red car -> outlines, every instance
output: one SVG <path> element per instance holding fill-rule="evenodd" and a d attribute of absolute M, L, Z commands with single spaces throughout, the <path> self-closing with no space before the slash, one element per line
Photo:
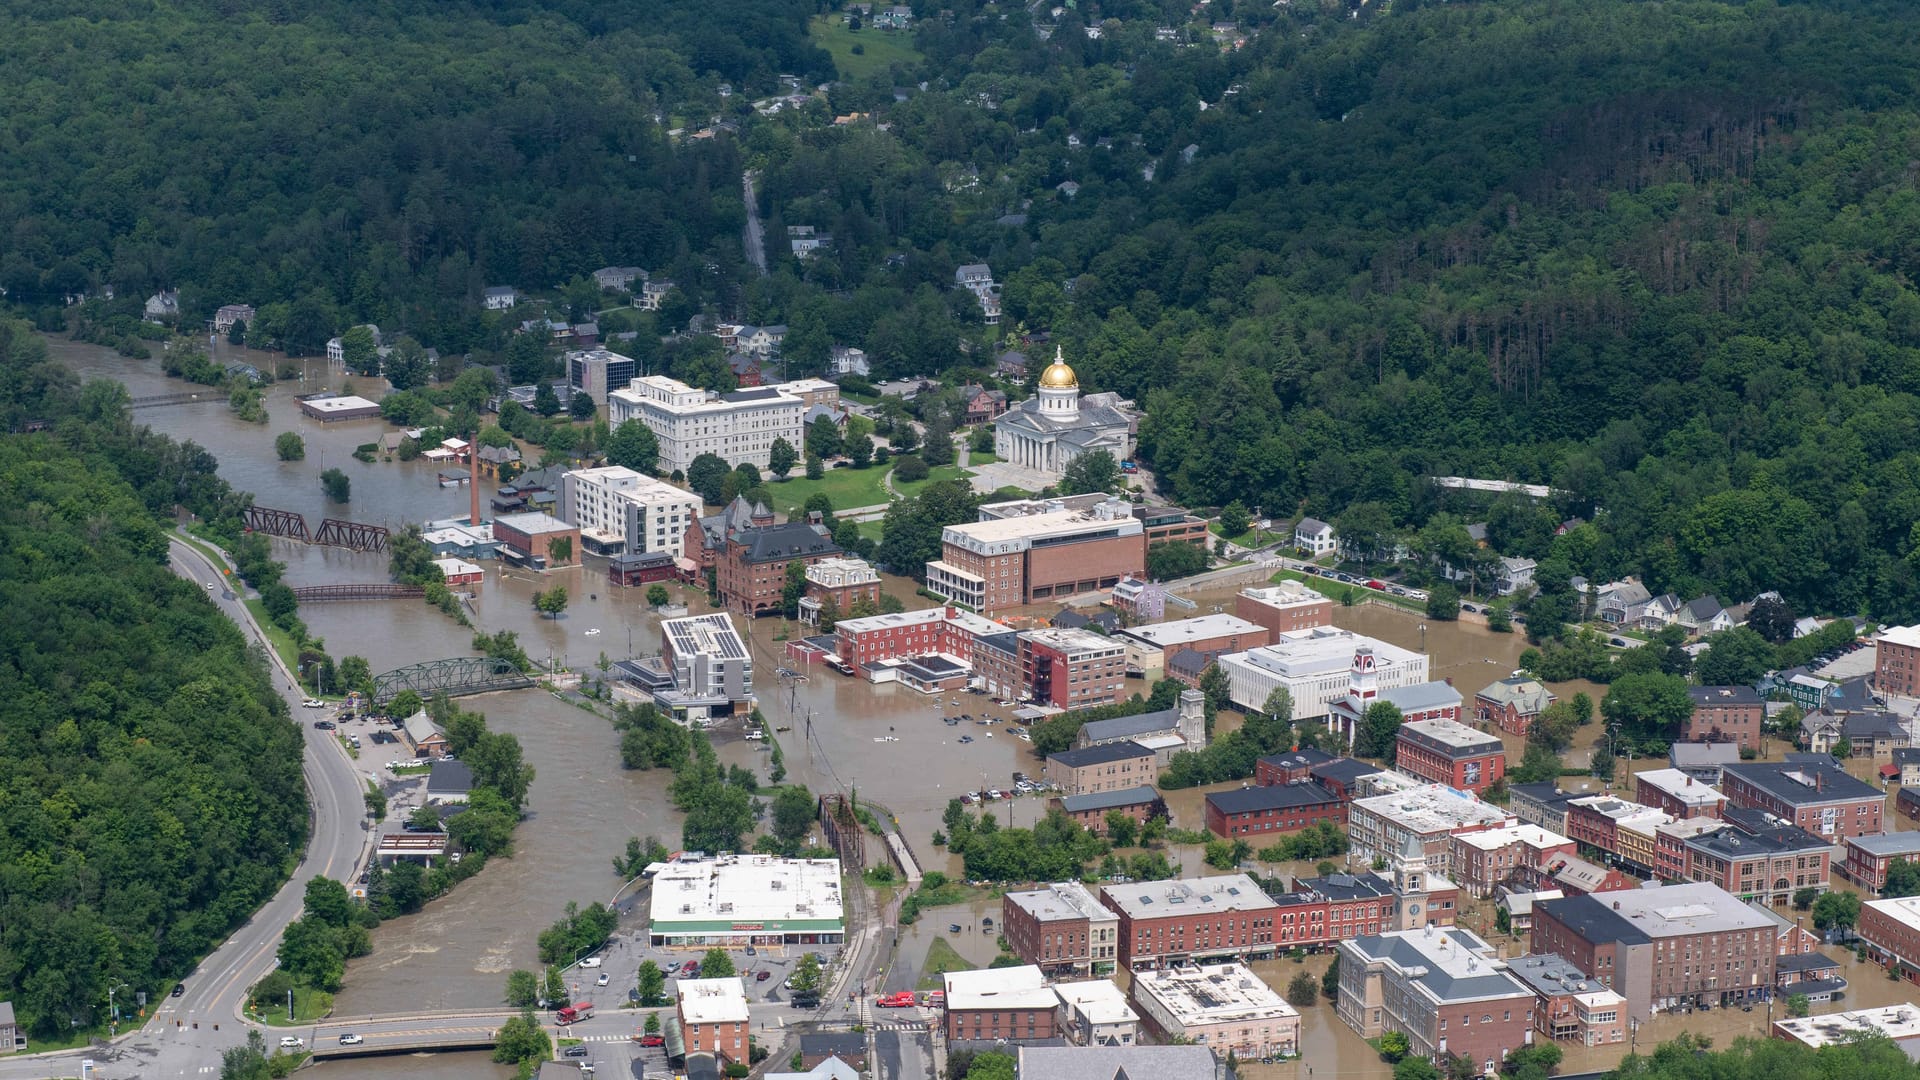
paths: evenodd
<path fill-rule="evenodd" d="M 770 971 L 763 969 L 756 974 L 755 979 L 756 982 L 767 981 L 770 977 Z"/>
<path fill-rule="evenodd" d="M 641 1047 L 663 1047 L 665 1042 L 663 1034 L 644 1035 L 640 1040 Z"/>
<path fill-rule="evenodd" d="M 696 961 L 688 961 L 681 967 L 679 978 L 689 978 L 694 976 L 700 971 L 700 964 Z"/>

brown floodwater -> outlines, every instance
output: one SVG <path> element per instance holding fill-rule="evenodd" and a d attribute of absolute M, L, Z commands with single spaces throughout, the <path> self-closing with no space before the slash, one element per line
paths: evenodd
<path fill-rule="evenodd" d="M 605 901 L 621 884 L 609 866 L 629 836 L 652 834 L 677 847 L 680 821 L 663 794 L 668 774 L 619 769 L 617 736 L 605 720 L 540 690 L 466 698 L 496 730 L 517 734 L 536 773 L 514 858 L 500 860 L 419 914 L 390 921 L 375 931 L 373 954 L 350 965 L 339 1013 L 495 1006 L 507 971 L 537 965 L 536 937 L 571 901 Z M 1009 718 L 983 696 L 947 693 L 937 700 L 898 686 L 872 686 L 817 668 L 803 681 L 778 679 L 788 627 L 776 618 L 745 626 L 757 664 L 762 708 L 782 744 L 790 777 L 818 791 L 853 791 L 893 812 L 923 868 L 959 873 L 958 861 L 928 843 L 949 798 L 983 786 L 1010 787 L 1011 771 L 1040 772 L 1030 745 L 1008 735 L 1007 724 L 946 726 L 948 711 Z M 379 419 L 322 425 L 299 413 L 294 394 L 348 381 L 319 361 L 309 361 L 306 381 L 278 382 L 266 390 L 269 424 L 242 423 L 221 402 L 140 410 L 135 419 L 175 438 L 195 440 L 219 458 L 221 475 L 260 504 L 304 513 L 311 527 L 328 515 L 392 527 L 465 512 L 467 492 L 439 486 L 432 463 L 358 462 L 350 453 L 391 428 Z M 658 619 L 635 590 L 608 588 L 601 567 L 590 565 L 539 575 L 490 567 L 472 607 L 477 628 L 514 630 L 537 663 L 590 670 L 602 659 L 659 652 Z M 417 601 L 306 605 L 300 614 L 335 656 L 365 655 L 376 672 L 423 661 L 471 654 L 470 633 Z M 1451 678 L 1466 698 L 1516 665 L 1524 636 L 1492 634 L 1479 625 L 1427 622 L 1424 646 L 1433 658 L 1433 678 Z M 1256 1077 L 1334 1076 L 1385 1077 L 1391 1071 L 1323 1005 L 1305 1011 L 1306 1064 L 1247 1068 Z M 898 978 L 911 978 L 933 937 L 943 936 L 970 961 L 990 961 L 994 937 L 977 929 L 983 914 L 998 918 L 998 900 L 981 900 L 951 911 L 930 912 L 902 933 Z M 275 541 L 290 584 L 385 581 L 386 557 Z M 130 361 L 95 346 L 49 338 L 52 352 L 83 376 L 120 379 L 135 397 L 190 388 L 160 372 L 158 361 Z M 476 1054 L 355 1062 L 355 1076 L 437 1079 L 508 1075 Z M 1421 618 L 1384 606 L 1336 609 L 1336 624 L 1411 648 L 1422 648 Z M 714 733 L 723 760 L 765 771 L 768 752 L 723 727 Z M 532 611 L 531 593 L 558 581 L 574 598 L 563 618 L 547 619 Z M 328 467 L 340 467 L 353 479 L 353 499 L 343 507 L 326 503 L 317 476 Z M 1043 798 L 989 804 L 1003 824 L 1030 825 L 1045 811 Z M 1736 1012 L 1687 1017 L 1696 1032 L 1759 1026 L 1755 1015 Z M 1198 828 L 1200 791 L 1169 793 L 1177 824 Z M 291 429 L 306 439 L 305 461 L 278 462 L 273 437 Z M 217 357 L 277 366 L 279 358 L 221 344 Z M 1600 732 L 1598 723 L 1582 729 L 1568 760 L 1582 763 Z M 1203 871 L 1197 847 L 1169 851 L 1191 874 Z M 1229 589 L 1195 597 L 1203 610 L 1232 603 Z M 1564 697 L 1582 689 L 1599 701 L 1604 688 L 1575 682 L 1553 688 Z M 386 758 L 370 743 L 361 765 L 372 776 Z M 925 605 L 897 578 L 888 588 L 914 608 Z M 1879 991 L 1888 981 L 1868 968 L 1856 982 Z M 1267 973 L 1283 985 L 1295 965 L 1282 959 Z M 354 378 L 357 389 L 377 397 L 377 380 Z M 693 611 L 707 610 L 702 592 L 685 592 Z M 1309 873 L 1306 866 L 1280 866 L 1281 873 Z M 1316 975 L 1325 958 L 1307 962 Z"/>

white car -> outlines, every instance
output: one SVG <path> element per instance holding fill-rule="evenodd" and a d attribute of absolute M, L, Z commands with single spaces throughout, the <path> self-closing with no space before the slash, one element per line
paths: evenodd
<path fill-rule="evenodd" d="M 594 956 L 585 959 L 581 961 L 579 966 L 583 968 L 599 968 L 602 964 L 602 957 Z"/>
<path fill-rule="evenodd" d="M 602 972 L 596 981 L 596 985 L 604 987 L 610 984 L 610 974 Z"/>
<path fill-rule="evenodd" d="M 325 702 L 315 699 L 307 699 L 302 701 L 302 706 L 309 709 L 316 708 L 322 708 L 326 707 Z"/>
<path fill-rule="evenodd" d="M 304 1047 L 304 1042 L 300 1037 L 294 1036 L 282 1036 L 279 1042 L 280 1049 L 299 1049 Z"/>
<path fill-rule="evenodd" d="M 213 582 L 207 582 L 206 587 L 208 591 L 214 591 L 216 588 L 216 584 Z"/>
<path fill-rule="evenodd" d="M 346 1033 L 340 1035 L 338 1039 L 339 1045 L 360 1045 L 364 1041 L 361 1035 L 353 1033 Z"/>
<path fill-rule="evenodd" d="M 600 628 L 590 628 L 584 632 L 586 636 L 595 636 L 601 633 Z"/>

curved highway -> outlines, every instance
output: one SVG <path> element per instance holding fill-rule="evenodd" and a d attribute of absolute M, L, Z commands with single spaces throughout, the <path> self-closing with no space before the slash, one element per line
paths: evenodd
<path fill-rule="evenodd" d="M 317 874 L 351 884 L 357 877 L 367 842 L 364 795 L 366 781 L 337 740 L 311 726 L 318 714 L 299 705 L 305 696 L 236 592 L 223 588 L 223 575 L 195 547 L 170 537 L 170 565 L 177 574 L 195 583 L 214 583 L 208 598 L 266 648 L 280 689 L 307 741 L 303 767 L 310 803 L 311 833 L 305 854 L 286 885 L 185 979 L 183 995 L 148 1003 L 152 1013 L 144 1027 L 105 1046 L 0 1060 L 0 1080 L 31 1080 L 80 1076 L 82 1058 L 95 1061 L 94 1076 L 103 1079 L 202 1077 L 208 1066 L 216 1073 L 223 1049 L 244 1043 L 247 1025 L 239 1019 L 247 990 L 274 967 L 282 931 L 301 911 L 306 882 Z M 134 1011 L 122 996 L 123 1015 Z M 278 1041 L 269 1030 L 269 1046 Z"/>

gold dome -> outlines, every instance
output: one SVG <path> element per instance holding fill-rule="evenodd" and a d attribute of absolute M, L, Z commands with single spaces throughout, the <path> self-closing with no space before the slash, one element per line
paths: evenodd
<path fill-rule="evenodd" d="M 1065 364 L 1062 351 L 1057 349 L 1056 359 L 1041 375 L 1038 382 L 1039 388 L 1064 389 L 1078 389 L 1077 378 L 1072 368 Z"/>

